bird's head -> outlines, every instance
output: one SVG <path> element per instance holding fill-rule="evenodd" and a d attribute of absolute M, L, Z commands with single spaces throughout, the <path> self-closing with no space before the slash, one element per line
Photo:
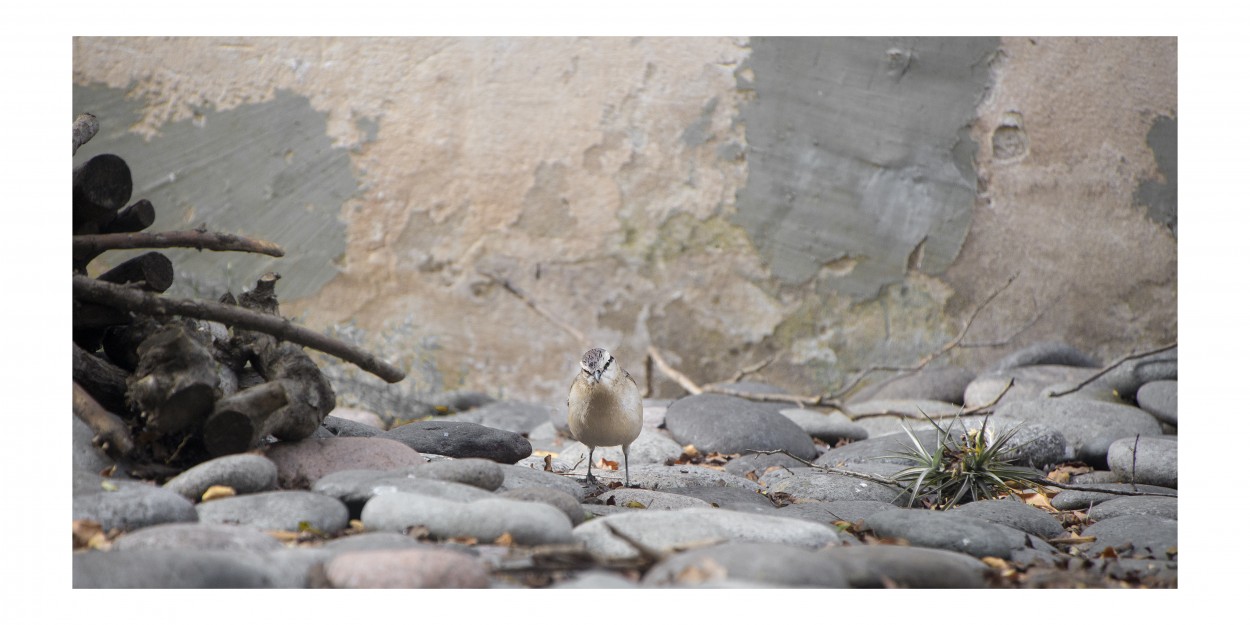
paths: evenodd
<path fill-rule="evenodd" d="M 616 375 L 615 370 L 620 367 L 612 367 L 615 359 L 607 350 L 600 348 L 592 348 L 584 354 L 580 364 L 582 375 L 586 376 L 588 382 L 593 385 L 601 381 L 613 379 Z"/>

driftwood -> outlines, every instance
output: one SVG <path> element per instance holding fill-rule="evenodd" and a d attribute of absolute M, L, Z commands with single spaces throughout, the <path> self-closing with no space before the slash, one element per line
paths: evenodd
<path fill-rule="evenodd" d="M 217 321 L 239 328 L 264 332 L 278 339 L 306 346 L 353 363 L 388 382 L 398 382 L 404 378 L 404 373 L 390 364 L 339 340 L 326 336 L 296 325 L 284 318 L 252 311 L 240 307 L 199 300 L 178 299 L 153 295 L 105 283 L 83 276 L 73 276 L 74 296 L 80 299 L 152 316 L 169 316 L 178 315 L 197 319 Z"/>
<path fill-rule="evenodd" d="M 145 229 L 153 224 L 155 220 L 155 208 L 148 199 L 141 199 L 127 207 L 118 211 L 112 218 L 99 226 L 99 233 L 127 233 L 138 232 Z"/>
<path fill-rule="evenodd" d="M 273 414 L 288 403 L 288 397 L 282 383 L 274 381 L 254 386 L 219 400 L 204 425 L 203 442 L 206 449 L 212 457 L 243 452 L 258 445 L 265 434 L 273 430 Z"/>
<path fill-rule="evenodd" d="M 133 188 L 133 184 L 129 167 L 123 159 L 113 154 L 102 154 L 92 158 L 75 170 L 73 178 L 73 227 L 76 234 L 85 229 L 96 229 L 100 222 L 111 220 L 119 209 L 123 208 L 130 198 Z"/>
<path fill-rule="evenodd" d="M 1078 391 L 1115 369 L 1123 363 L 1136 359 L 1163 353 L 1176 348 L 1178 343 L 1175 341 L 1162 347 L 1142 352 L 1127 355 L 1119 359 L 1103 368 L 1073 387 L 1057 392 L 1053 391 L 1048 394 L 1052 397 L 1058 397 L 1070 394 Z"/>
<path fill-rule="evenodd" d="M 174 277 L 173 265 L 167 256 L 158 252 L 150 252 L 128 259 L 110 270 L 100 275 L 97 279 L 107 282 L 123 285 L 132 284 L 138 285 L 146 291 L 160 293 L 164 292 L 172 285 Z"/>
<path fill-rule="evenodd" d="M 108 410 L 113 412 L 122 413 L 126 411 L 126 392 L 128 372 L 117 366 L 86 351 L 77 345 L 73 344 L 72 366 L 74 383 L 80 386 Z"/>
<path fill-rule="evenodd" d="M 80 147 L 96 135 L 99 129 L 99 124 L 97 119 L 92 113 L 85 113 L 78 116 L 73 123 L 73 154 L 75 154 Z"/>
<path fill-rule="evenodd" d="M 217 365 L 205 343 L 185 323 L 173 322 L 164 326 L 138 346 L 138 364 L 128 391 L 128 398 L 141 409 L 148 427 L 160 433 L 180 433 L 198 429 L 211 412 L 220 393 Z"/>
<path fill-rule="evenodd" d="M 113 456 L 127 456 L 134 450 L 134 444 L 127 426 L 121 418 L 105 409 L 81 386 L 75 381 L 72 398 L 74 413 L 96 433 L 93 442 Z"/>
<path fill-rule="evenodd" d="M 208 232 L 203 230 L 191 230 L 154 233 L 81 234 L 73 237 L 73 254 L 75 263 L 84 264 L 105 251 L 122 249 L 167 248 L 192 248 L 200 250 L 252 252 L 280 258 L 284 253 L 281 247 L 271 242 L 225 233 Z"/>

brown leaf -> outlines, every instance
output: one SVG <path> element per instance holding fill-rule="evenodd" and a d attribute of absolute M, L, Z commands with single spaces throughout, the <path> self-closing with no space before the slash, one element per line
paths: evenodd
<path fill-rule="evenodd" d="M 1059 465 L 1047 475 L 1050 480 L 1061 483 L 1070 483 L 1072 476 L 1093 472 L 1093 468 L 1085 463 L 1079 462 L 1071 462 Z"/>
<path fill-rule="evenodd" d="M 758 477 L 753 469 L 746 473 L 744 477 L 749 480 L 756 482 L 758 482 Z"/>
<path fill-rule="evenodd" d="M 552 454 L 546 454 L 544 458 L 544 472 L 554 472 L 552 463 L 553 459 Z"/>
<path fill-rule="evenodd" d="M 95 548 L 99 550 L 102 540 L 104 549 L 107 549 L 107 539 L 100 523 L 94 520 L 88 519 L 75 519 L 72 524 L 73 534 L 73 549 L 77 550 L 80 549 Z"/>
<path fill-rule="evenodd" d="M 598 462 L 599 467 L 615 471 L 619 469 L 620 463 L 602 458 Z"/>
<path fill-rule="evenodd" d="M 1016 494 L 1027 504 L 1047 511 L 1056 513 L 1060 512 L 1058 509 L 1054 508 L 1048 496 L 1043 492 L 1039 491 L 1035 492 L 1030 491 L 1028 492 L 1020 492 Z"/>
<path fill-rule="evenodd" d="M 700 453 L 694 445 L 688 444 L 683 447 L 682 452 L 686 455 L 692 457 L 696 457 L 700 455 Z"/>
<path fill-rule="evenodd" d="M 505 532 L 497 538 L 494 542 L 495 545 L 505 547 L 509 547 L 513 546 L 513 537 L 509 532 Z"/>
<path fill-rule="evenodd" d="M 449 538 L 446 542 L 470 546 L 478 544 L 478 539 L 471 536 L 458 536 Z"/>
<path fill-rule="evenodd" d="M 210 501 L 216 499 L 228 498 L 236 495 L 235 489 L 229 486 L 223 485 L 212 485 L 204 493 L 201 498 L 202 501 Z"/>
<path fill-rule="evenodd" d="M 431 533 L 428 527 L 423 525 L 415 525 L 407 529 L 407 535 L 418 540 L 429 538 Z"/>
<path fill-rule="evenodd" d="M 680 584 L 698 585 L 708 581 L 723 580 L 728 577 L 728 571 L 720 564 L 709 558 L 705 558 L 680 570 L 672 579 Z"/>

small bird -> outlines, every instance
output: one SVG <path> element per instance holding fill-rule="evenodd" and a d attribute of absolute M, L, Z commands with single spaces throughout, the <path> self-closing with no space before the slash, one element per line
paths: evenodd
<path fill-rule="evenodd" d="M 596 447 L 621 446 L 625 460 L 625 484 L 629 486 L 628 456 L 630 444 L 639 436 L 642 426 L 643 405 L 636 381 L 615 360 L 606 349 L 594 348 L 586 352 L 580 361 L 580 370 L 571 384 L 568 401 L 568 424 L 575 438 L 589 448 L 590 454 L 587 476 L 587 482 L 596 482 L 590 469 L 593 465 L 593 453 Z"/>

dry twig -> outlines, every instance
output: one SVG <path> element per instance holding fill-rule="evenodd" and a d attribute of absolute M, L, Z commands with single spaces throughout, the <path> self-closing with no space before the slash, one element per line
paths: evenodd
<path fill-rule="evenodd" d="M 84 276 L 73 276 L 73 294 L 75 298 L 154 316 L 180 316 L 223 323 L 245 329 L 263 332 L 281 340 L 309 347 L 352 363 L 390 383 L 398 382 L 405 377 L 404 372 L 376 357 L 344 342 L 297 325 L 283 317 L 255 312 L 236 306 L 206 301 L 163 297 L 98 281 Z"/>
<path fill-rule="evenodd" d="M 107 250 L 151 248 L 193 248 L 200 250 L 251 252 L 277 257 L 283 256 L 284 252 L 280 246 L 271 242 L 225 233 L 208 232 L 203 230 L 190 230 L 153 233 L 144 232 L 79 235 L 73 237 L 73 254 L 76 258 L 93 257 Z"/>
<path fill-rule="evenodd" d="M 1162 347 L 1144 352 L 1127 355 L 1100 370 L 1079 384 L 1069 389 L 1063 391 L 1050 393 L 1050 397 L 1058 397 L 1073 393 L 1078 391 L 1122 364 L 1133 359 L 1146 357 L 1168 351 L 1177 347 L 1178 343 L 1176 341 Z"/>
<path fill-rule="evenodd" d="M 577 340 L 582 346 L 590 346 L 590 342 L 587 336 L 576 328 L 565 322 L 541 305 L 526 293 L 517 287 L 509 280 L 503 277 L 479 271 L 479 274 L 502 286 L 505 290 L 520 300 L 536 312 Z"/>
<path fill-rule="evenodd" d="M 111 455 L 128 456 L 135 447 L 128 428 L 122 419 L 104 408 L 76 382 L 73 382 L 73 411 L 96 433 L 93 442 Z"/>

